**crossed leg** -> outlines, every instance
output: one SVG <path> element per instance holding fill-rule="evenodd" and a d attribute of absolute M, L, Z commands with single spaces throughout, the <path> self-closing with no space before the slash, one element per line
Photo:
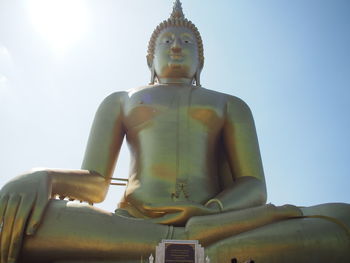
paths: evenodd
<path fill-rule="evenodd" d="M 91 206 L 69 203 L 62 201 L 52 200 L 48 205 L 43 221 L 35 235 L 26 237 L 23 244 L 21 262 L 50 262 L 62 260 L 94 260 L 113 261 L 129 259 L 138 259 L 147 257 L 154 252 L 156 245 L 163 239 L 172 238 L 172 227 L 147 222 L 146 220 L 126 217 L 113 214 Z"/>
<path fill-rule="evenodd" d="M 206 247 L 206 254 L 215 262 L 231 262 L 231 259 L 236 258 L 238 262 L 245 262 L 253 258 L 255 262 L 264 263 L 290 262 L 307 263 L 313 262 L 322 263 L 330 262 L 343 263 L 350 262 L 350 205 L 346 204 L 325 204 L 312 207 L 300 208 L 303 213 L 303 217 L 280 221 L 250 230 L 219 241 L 211 245 Z"/>
<path fill-rule="evenodd" d="M 349 262 L 350 255 L 349 234 L 346 230 L 346 224 L 350 225 L 350 206 L 343 204 L 334 204 L 300 209 L 293 206 L 287 206 L 277 207 L 269 205 L 237 211 L 207 216 L 195 217 L 189 220 L 186 227 L 175 227 L 155 224 L 143 219 L 138 219 L 116 215 L 90 206 L 84 206 L 72 204 L 61 201 L 51 201 L 48 207 L 42 224 L 35 235 L 25 238 L 22 253 L 22 262 L 50 262 L 62 260 L 69 260 L 73 262 L 92 260 L 103 262 L 128 262 L 132 260 L 139 261 L 141 256 L 145 259 L 153 252 L 161 239 L 198 239 L 206 248 L 206 252 L 213 262 L 230 262 L 232 258 L 237 258 L 241 263 L 252 257 L 259 263 L 286 262 L 338 262 Z M 315 215 L 327 217 L 337 215 L 339 222 L 343 222 L 344 226 L 325 218 L 301 218 L 305 216 L 313 217 Z"/>

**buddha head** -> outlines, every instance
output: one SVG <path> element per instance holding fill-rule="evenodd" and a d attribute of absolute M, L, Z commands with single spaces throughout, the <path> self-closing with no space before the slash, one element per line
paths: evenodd
<path fill-rule="evenodd" d="M 203 45 L 199 31 L 193 23 L 185 18 L 180 1 L 176 0 L 170 18 L 160 23 L 154 31 L 149 42 L 147 56 L 147 62 L 151 72 L 151 85 L 156 82 L 163 83 L 188 83 L 200 86 L 200 74 L 204 64 Z"/>

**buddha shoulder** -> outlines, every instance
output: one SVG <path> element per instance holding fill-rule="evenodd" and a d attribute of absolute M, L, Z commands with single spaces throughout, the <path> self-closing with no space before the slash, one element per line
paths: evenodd
<path fill-rule="evenodd" d="M 115 92 L 106 97 L 100 104 L 96 114 L 99 115 L 103 114 L 107 114 L 111 116 L 119 115 L 122 111 L 123 106 L 128 94 L 128 93 L 124 91 L 119 91 L 121 92 Z"/>
<path fill-rule="evenodd" d="M 227 117 L 236 122 L 243 122 L 247 121 L 252 120 L 252 113 L 249 107 L 246 102 L 245 102 L 241 99 L 237 97 L 229 95 L 226 95 L 226 113 Z"/>
<path fill-rule="evenodd" d="M 203 94 L 202 95 L 201 97 L 205 97 L 211 101 L 213 103 L 217 104 L 222 105 L 224 113 L 229 117 L 232 119 L 239 121 L 247 120 L 252 118 L 252 114 L 248 104 L 241 99 L 235 96 L 215 91 L 203 88 L 201 88 L 197 91 Z"/>
<path fill-rule="evenodd" d="M 125 112 L 127 112 L 130 105 L 134 98 L 139 96 L 141 92 L 142 93 L 148 89 L 152 87 L 150 86 L 144 86 L 136 88 L 135 88 L 124 91 L 121 91 L 115 92 L 106 97 L 101 103 L 97 111 L 96 116 L 101 117 L 99 116 L 103 116 L 103 118 L 115 118 L 121 116 L 123 116 Z"/>

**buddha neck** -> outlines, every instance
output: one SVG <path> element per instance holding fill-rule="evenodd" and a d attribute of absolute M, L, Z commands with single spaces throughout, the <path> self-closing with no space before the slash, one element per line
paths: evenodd
<path fill-rule="evenodd" d="M 193 79 L 185 78 L 158 78 L 159 85 L 160 84 L 173 84 L 188 85 L 192 85 Z"/>

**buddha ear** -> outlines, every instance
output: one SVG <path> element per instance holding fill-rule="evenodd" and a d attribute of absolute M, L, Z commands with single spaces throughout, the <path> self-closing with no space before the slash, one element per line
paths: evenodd
<path fill-rule="evenodd" d="M 153 65 L 153 57 L 152 59 L 151 55 L 147 55 L 146 57 L 147 61 L 147 64 L 150 69 L 151 69 L 151 68 Z"/>
<path fill-rule="evenodd" d="M 201 87 L 200 80 L 201 69 L 199 68 L 198 68 L 195 75 L 194 79 L 196 83 L 196 87 L 197 86 Z"/>
<path fill-rule="evenodd" d="M 151 75 L 151 79 L 149 84 L 152 85 L 154 85 L 156 77 L 155 68 L 154 70 L 154 66 L 153 62 L 151 68 L 150 66 Z"/>
<path fill-rule="evenodd" d="M 154 66 L 153 59 L 148 55 L 146 56 L 147 60 L 147 64 L 151 72 L 151 79 L 149 84 L 152 85 L 155 83 L 156 76 Z"/>

